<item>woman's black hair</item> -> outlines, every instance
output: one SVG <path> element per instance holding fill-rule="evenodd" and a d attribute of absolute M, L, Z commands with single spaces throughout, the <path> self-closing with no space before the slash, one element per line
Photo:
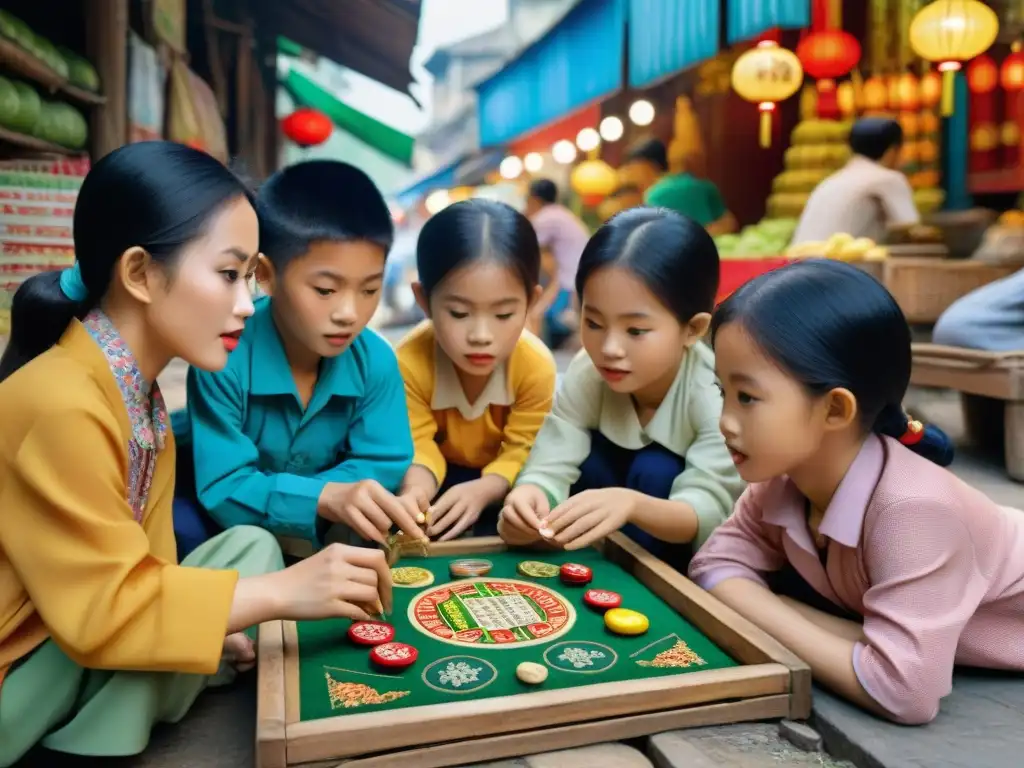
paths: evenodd
<path fill-rule="evenodd" d="M 60 288 L 60 272 L 44 272 L 25 281 L 13 297 L 11 312 L 11 334 L 9 344 L 0 362 L 0 382 L 58 342 L 73 318 L 83 318 L 106 295 L 116 264 L 124 252 L 136 246 L 145 249 L 156 262 L 171 264 L 184 245 L 200 236 L 211 218 L 228 202 L 241 197 L 252 198 L 244 183 L 231 171 L 208 154 L 175 142 L 153 141 L 125 145 L 100 159 L 85 177 L 79 191 L 73 221 L 73 239 L 78 266 L 87 294 L 83 301 L 73 301 Z"/>
<path fill-rule="evenodd" d="M 896 300 L 874 277 L 851 265 L 827 259 L 809 259 L 789 264 L 750 280 L 719 305 L 713 316 L 711 327 L 712 344 L 720 328 L 737 322 L 769 359 L 802 384 L 811 395 L 820 396 L 836 388 L 848 389 L 856 399 L 863 428 L 899 439 L 908 432 L 908 418 L 901 405 L 910 382 L 912 364 L 911 331 Z M 951 441 L 939 428 L 928 425 L 921 440 L 909 448 L 943 467 L 952 462 L 954 451 Z"/>
<path fill-rule="evenodd" d="M 584 249 L 576 273 L 576 289 L 582 304 L 585 284 L 592 274 L 603 268 L 614 266 L 626 269 L 638 277 L 659 300 L 683 324 L 688 323 L 696 314 L 712 312 L 719 282 L 719 255 L 713 239 L 699 223 L 669 209 L 645 207 L 635 207 L 616 214 L 597 230 Z"/>
<path fill-rule="evenodd" d="M 507 204 L 479 198 L 453 203 L 430 218 L 420 232 L 417 244 L 417 260 L 418 278 L 424 292 L 428 298 L 449 274 L 478 260 L 496 261 L 510 268 L 522 282 L 527 297 L 531 296 L 539 281 L 541 256 L 536 232 L 526 217 Z"/>
<path fill-rule="evenodd" d="M 260 249 L 279 271 L 294 259 L 307 253 L 315 242 L 341 242 L 366 241 L 379 246 L 386 256 L 394 242 L 394 226 L 391 214 L 380 191 L 366 173 L 352 165 L 335 160 L 311 160 L 291 165 L 274 173 L 258 190 L 256 204 L 260 225 Z"/>

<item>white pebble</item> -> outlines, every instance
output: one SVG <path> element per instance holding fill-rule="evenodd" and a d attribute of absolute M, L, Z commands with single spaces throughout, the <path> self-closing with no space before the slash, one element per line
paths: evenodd
<path fill-rule="evenodd" d="M 548 678 L 548 670 L 546 666 L 532 662 L 521 662 L 516 669 L 516 675 L 519 680 L 530 685 L 537 685 L 542 683 Z"/>

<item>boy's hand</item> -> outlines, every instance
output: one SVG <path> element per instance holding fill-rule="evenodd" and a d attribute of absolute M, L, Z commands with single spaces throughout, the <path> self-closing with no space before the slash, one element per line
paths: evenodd
<path fill-rule="evenodd" d="M 422 515 L 409 500 L 400 500 L 374 480 L 364 480 L 352 484 L 330 483 L 323 490 L 318 505 L 318 513 L 329 520 L 346 525 L 363 537 L 383 545 L 393 523 L 413 540 L 426 540 L 426 536 L 416 522 L 417 516 Z"/>

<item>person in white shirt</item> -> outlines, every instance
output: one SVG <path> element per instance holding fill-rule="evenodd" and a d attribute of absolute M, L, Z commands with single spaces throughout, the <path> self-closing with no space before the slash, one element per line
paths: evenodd
<path fill-rule="evenodd" d="M 719 258 L 713 239 L 699 223 L 671 210 L 641 207 L 618 213 L 591 238 L 581 257 L 575 283 L 581 309 L 581 339 L 584 348 L 570 364 L 528 458 L 502 510 L 498 532 L 509 544 L 522 545 L 544 540 L 570 550 L 582 548 L 619 529 L 678 569 L 728 515 L 744 486 L 718 427 L 723 401 L 715 380 L 713 352 L 700 340 L 708 328 L 719 281 Z"/>
<path fill-rule="evenodd" d="M 851 130 L 849 142 L 853 155 L 846 165 L 820 183 L 811 194 L 804 209 L 791 244 L 828 240 L 833 234 L 844 233 L 883 242 L 888 229 L 917 224 L 920 218 L 907 177 L 896 168 L 904 134 L 898 122 L 890 119 L 873 117 L 859 119 Z"/>

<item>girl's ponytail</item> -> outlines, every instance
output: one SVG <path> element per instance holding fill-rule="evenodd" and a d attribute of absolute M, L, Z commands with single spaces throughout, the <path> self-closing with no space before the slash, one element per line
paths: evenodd
<path fill-rule="evenodd" d="M 11 309 L 11 336 L 7 347 L 0 361 L 0 382 L 57 343 L 73 319 L 84 315 L 89 308 L 89 299 L 70 285 L 82 286 L 79 270 L 75 267 L 59 272 L 45 272 L 31 277 L 20 286 L 13 297 Z M 69 286 L 66 293 L 64 286 Z"/>
<path fill-rule="evenodd" d="M 908 417 L 899 403 L 890 403 L 885 406 L 875 421 L 874 432 L 895 438 L 911 450 L 937 464 L 944 467 L 952 463 L 954 456 L 954 447 L 948 436 L 940 429 L 932 425 L 925 425 Z"/>

